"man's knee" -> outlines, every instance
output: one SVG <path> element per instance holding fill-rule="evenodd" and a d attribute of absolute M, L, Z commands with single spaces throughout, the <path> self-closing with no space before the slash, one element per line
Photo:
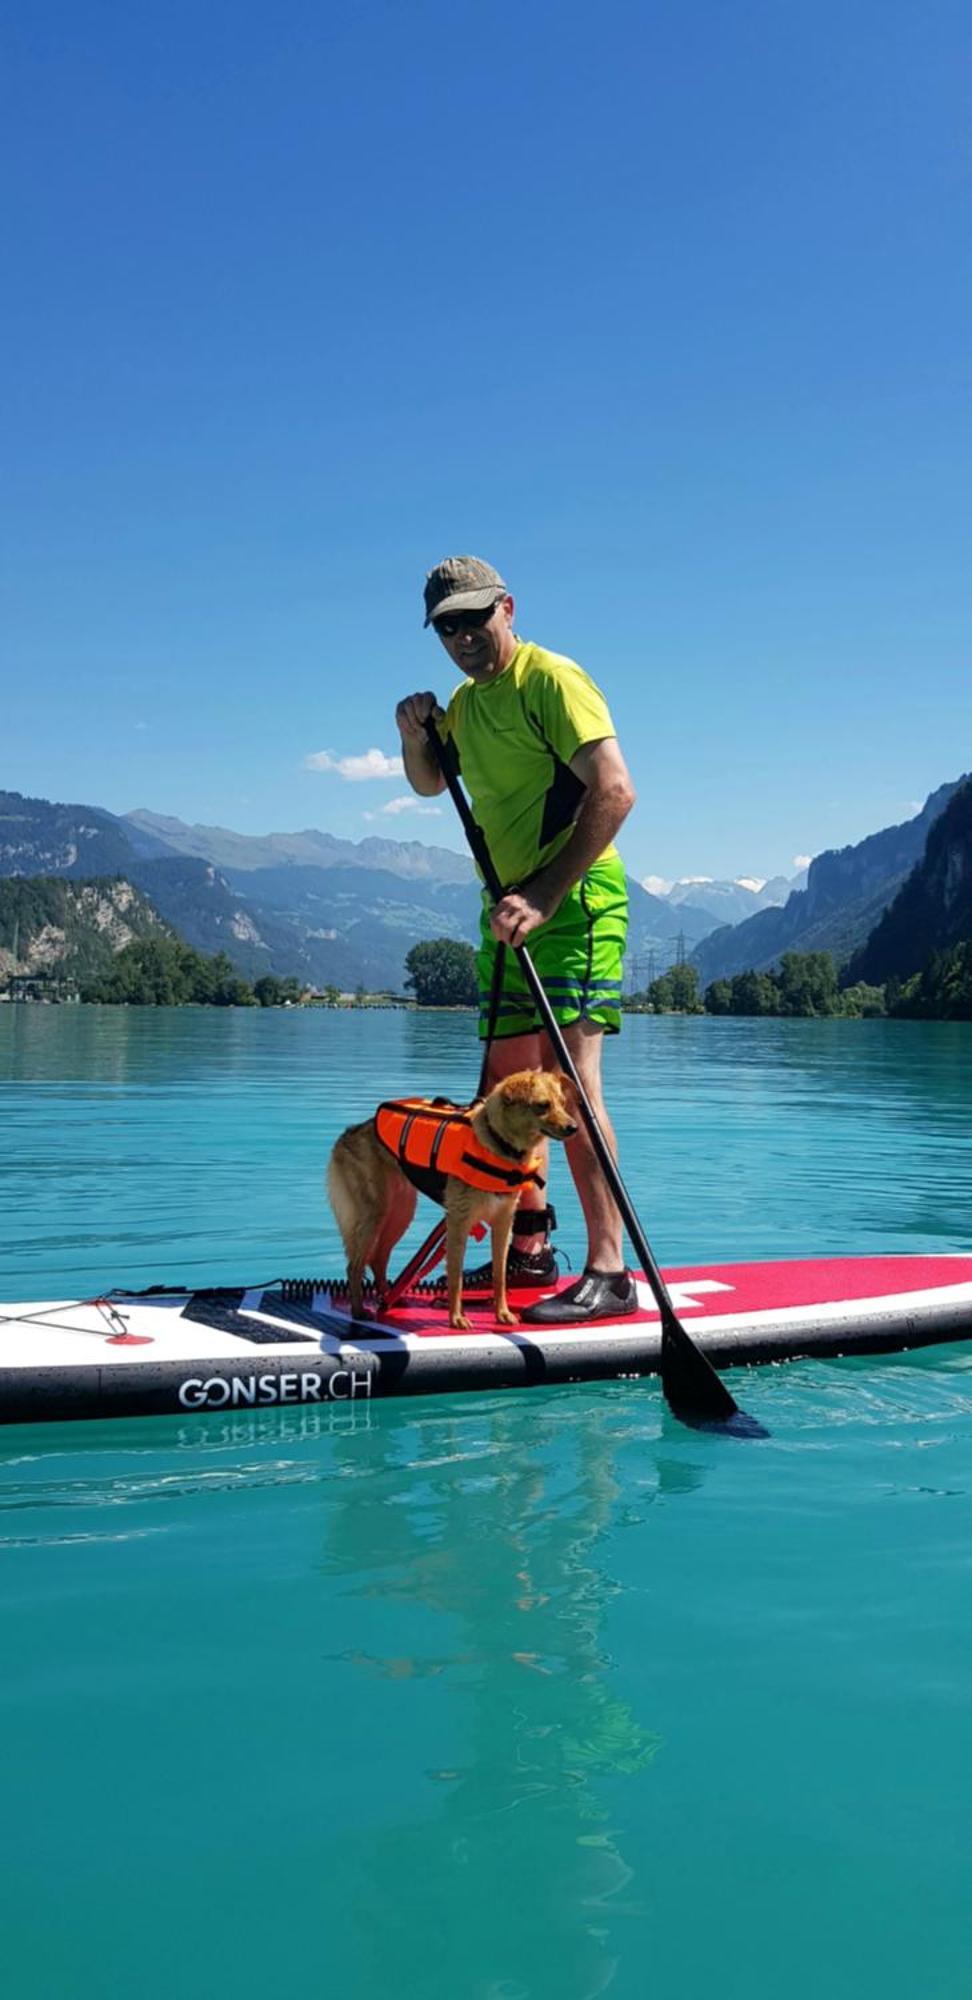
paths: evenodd
<path fill-rule="evenodd" d="M 539 1069 L 545 1066 L 542 1061 L 539 1037 L 535 1033 L 501 1039 L 493 1042 L 490 1048 L 488 1071 L 489 1086 L 492 1087 L 506 1077 L 528 1069 Z"/>
<path fill-rule="evenodd" d="M 586 1090 L 599 1092 L 601 1087 L 601 1062 L 604 1034 L 603 1029 L 597 1024 L 583 1018 L 564 1028 L 563 1035 L 569 1052 Z M 555 1054 L 547 1043 L 548 1060 L 545 1054 L 544 1067 L 556 1069 L 560 1066 Z"/>

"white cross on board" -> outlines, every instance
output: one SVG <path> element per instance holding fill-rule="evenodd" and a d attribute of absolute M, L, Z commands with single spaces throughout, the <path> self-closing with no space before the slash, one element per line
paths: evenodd
<path fill-rule="evenodd" d="M 722 1292 L 732 1292 L 735 1288 L 731 1285 L 714 1279 L 699 1278 L 672 1282 L 667 1287 L 674 1309 L 678 1313 L 703 1310 L 703 1299 L 699 1295 L 709 1295 Z M 640 1307 L 649 1312 L 656 1306 L 653 1295 L 646 1283 L 639 1281 L 637 1287 Z"/>

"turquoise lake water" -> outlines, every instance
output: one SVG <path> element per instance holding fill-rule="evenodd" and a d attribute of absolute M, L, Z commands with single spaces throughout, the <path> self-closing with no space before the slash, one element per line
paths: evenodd
<path fill-rule="evenodd" d="M 746 1445 L 693 1434 L 673 1422 L 654 1383 L 0 1431 L 0 1602 L 3 1625 L 0 1917 L 4 1993 L 12 2000 L 302 1995 L 507 2000 L 728 1996 L 758 2000 L 969 2000 L 972 1984 L 968 1771 L 972 1766 L 972 1347 L 735 1373 L 733 1391 L 772 1435 Z M 0 1299 L 80 1295 L 107 1284 L 258 1279 L 338 1270 L 338 1242 L 322 1198 L 322 1164 L 337 1129 L 393 1089 L 470 1094 L 479 1065 L 469 1016 L 17 1008 L 0 1009 Z M 972 1248 L 972 1030 L 958 1024 L 631 1019 L 606 1059 L 627 1182 L 661 1261 Z M 576 1261 L 582 1246 L 561 1161 L 559 1240 Z"/>

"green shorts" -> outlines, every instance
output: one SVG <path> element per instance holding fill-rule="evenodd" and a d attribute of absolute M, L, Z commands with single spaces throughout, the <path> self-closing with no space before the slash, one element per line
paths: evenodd
<path fill-rule="evenodd" d="M 526 946 L 561 1027 L 585 1017 L 609 1033 L 619 1032 L 623 958 L 628 922 L 628 901 L 624 865 L 617 855 L 598 860 L 566 897 L 553 917 L 529 936 Z M 542 1025 L 514 951 L 507 947 L 494 1038 L 501 1039 L 537 1031 Z M 485 1040 L 488 1030 L 489 1006 L 497 943 L 489 927 L 490 902 L 484 898 L 477 966 L 480 1010 L 479 1036 Z"/>

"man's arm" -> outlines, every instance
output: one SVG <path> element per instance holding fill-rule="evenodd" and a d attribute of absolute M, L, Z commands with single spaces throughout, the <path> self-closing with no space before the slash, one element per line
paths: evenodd
<path fill-rule="evenodd" d="M 512 946 L 523 944 L 531 933 L 552 916 L 568 892 L 611 843 L 635 802 L 636 793 L 617 740 L 613 736 L 580 746 L 569 766 L 587 789 L 568 841 L 552 860 L 531 879 L 523 891 L 512 891 L 496 905 L 490 920 L 495 936 Z"/>
<path fill-rule="evenodd" d="M 430 715 L 440 722 L 444 713 L 438 705 L 435 695 L 428 690 L 405 697 L 396 707 L 396 722 L 401 736 L 403 761 L 406 775 L 414 791 L 422 796 L 436 796 L 445 790 L 446 784 L 435 757 L 429 746 L 424 726 Z"/>

